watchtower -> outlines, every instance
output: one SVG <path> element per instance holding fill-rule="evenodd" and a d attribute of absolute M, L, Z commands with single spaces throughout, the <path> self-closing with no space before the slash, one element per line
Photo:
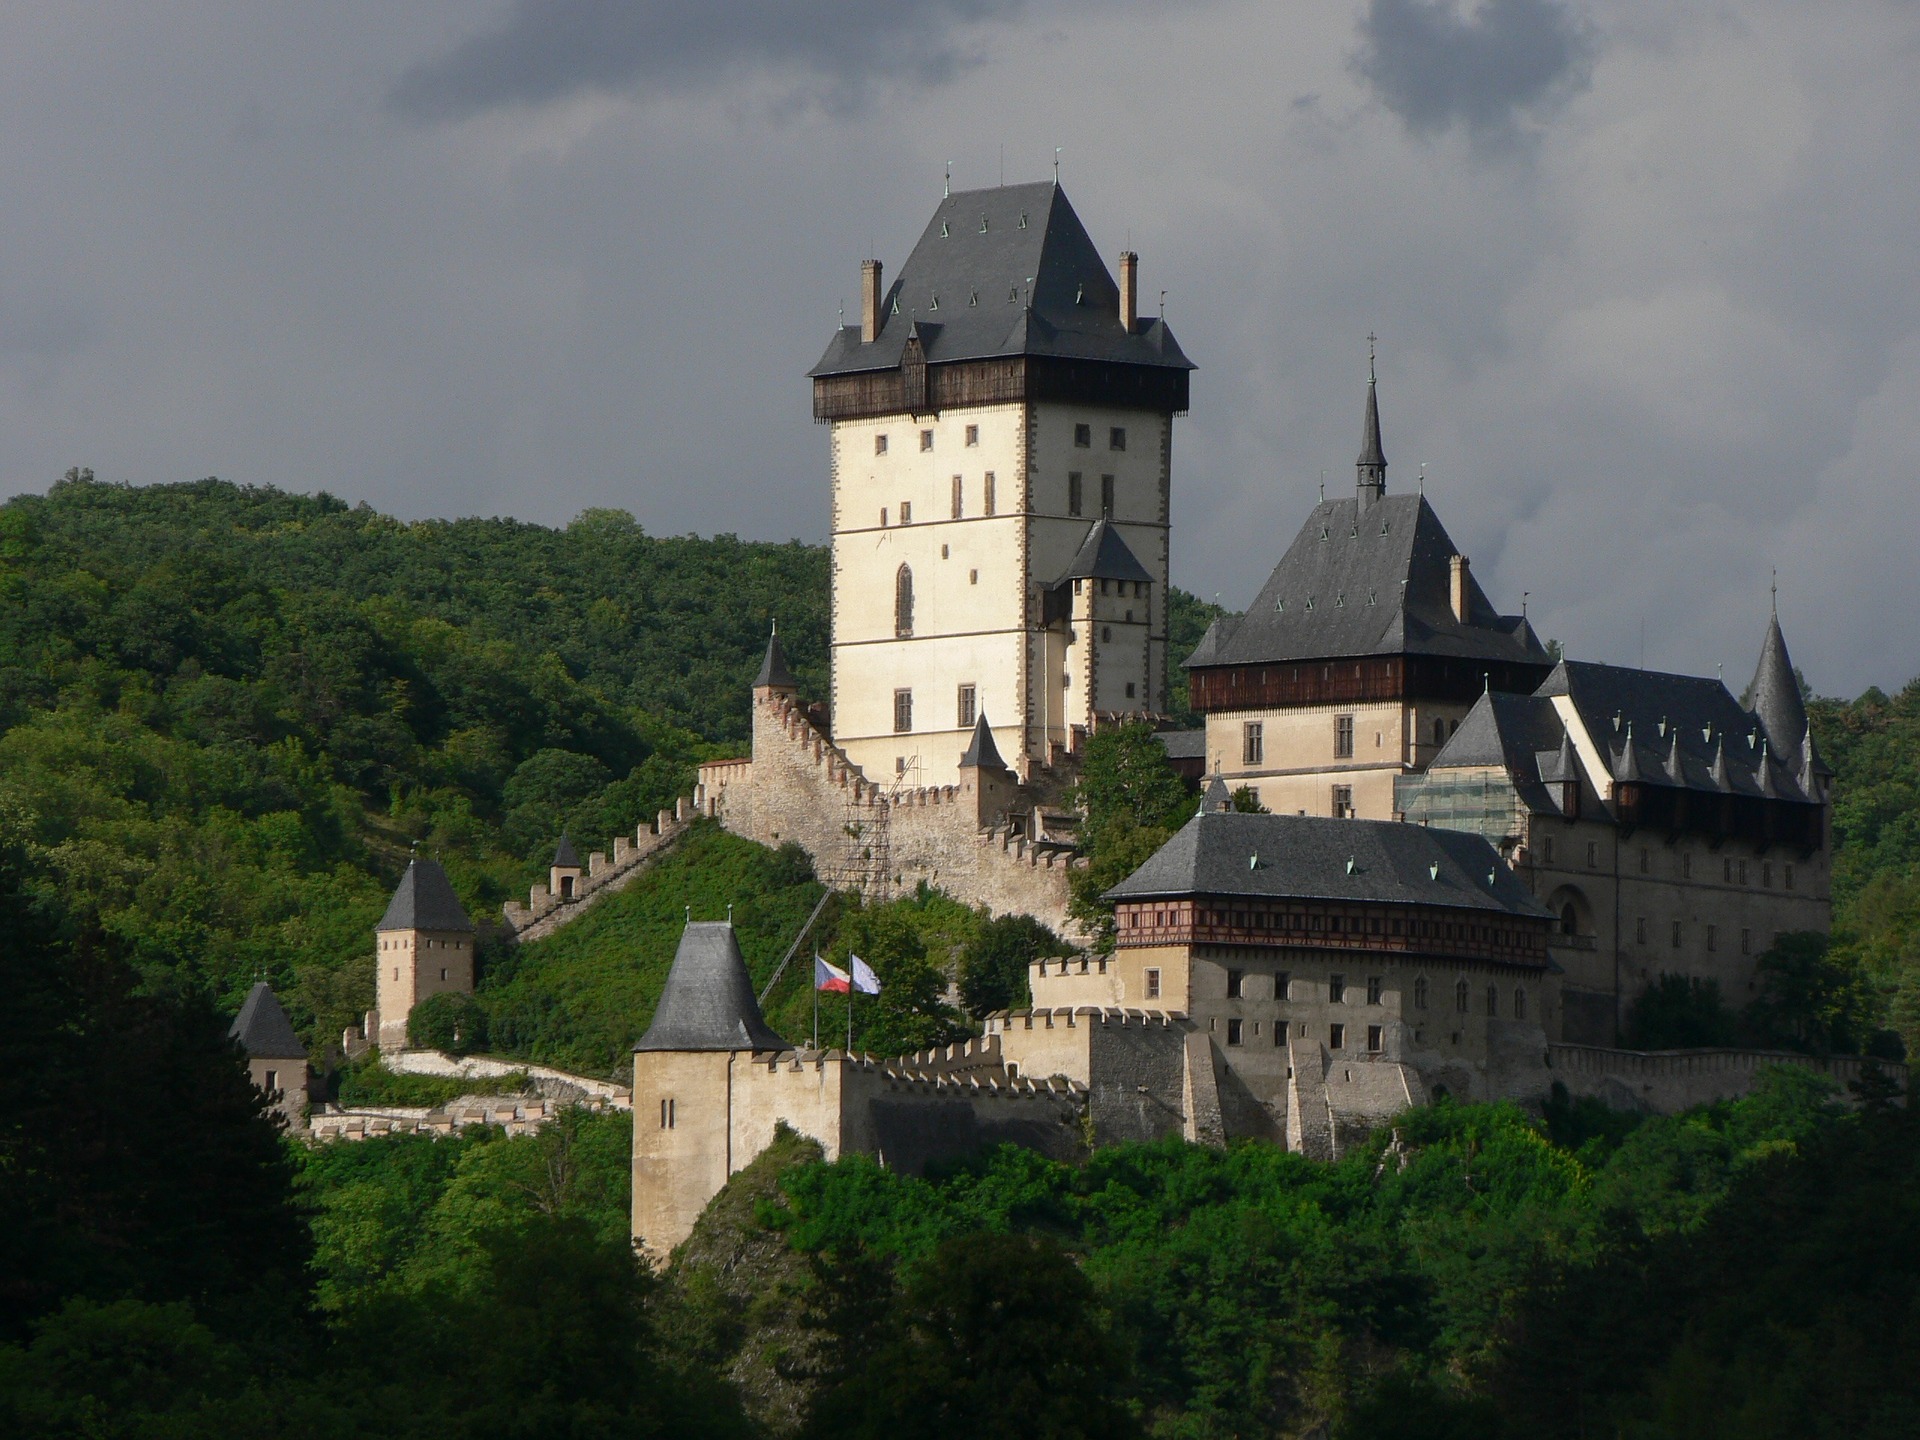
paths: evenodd
<path fill-rule="evenodd" d="M 475 929 L 457 898 L 444 868 L 431 858 L 412 860 L 376 929 L 377 957 L 376 1011 L 370 1032 L 384 1050 L 407 1047 L 407 1019 L 413 1007 L 428 996 L 443 992 L 472 993 L 475 981 L 474 956 Z"/>

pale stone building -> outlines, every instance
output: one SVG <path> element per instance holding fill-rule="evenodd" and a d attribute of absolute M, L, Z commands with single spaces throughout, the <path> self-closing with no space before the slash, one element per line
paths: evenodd
<path fill-rule="evenodd" d="M 386 1051 L 407 1048 L 407 1019 L 415 1005 L 430 995 L 447 992 L 472 993 L 475 982 L 474 948 L 476 932 L 459 901 L 444 868 L 434 859 L 413 859 L 376 928 L 376 1008 L 367 1018 L 366 1035 Z"/>
<path fill-rule="evenodd" d="M 308 1050 L 300 1040 L 277 997 L 265 981 L 255 982 L 228 1032 L 245 1055 L 252 1084 L 270 1098 L 274 1109 L 291 1129 L 305 1126 L 311 1088 Z"/>
<path fill-rule="evenodd" d="M 998 749 L 1023 782 L 1075 745 L 1101 715 L 1157 711 L 1165 693 L 1172 417 L 1187 410 L 1190 364 L 1162 319 L 1138 315 L 1137 257 L 1123 252 L 1117 285 L 1058 184 L 1029 184 L 946 195 L 892 286 L 883 288 L 880 262 L 864 262 L 861 323 L 841 328 L 812 373 L 815 418 L 829 424 L 832 553 L 831 722 L 834 743 L 870 779 L 920 788 L 952 784 L 978 715 L 992 715 Z"/>

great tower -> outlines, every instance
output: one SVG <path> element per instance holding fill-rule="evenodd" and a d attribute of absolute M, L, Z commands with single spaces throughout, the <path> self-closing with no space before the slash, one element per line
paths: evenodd
<path fill-rule="evenodd" d="M 1191 365 L 1161 317 L 1139 316 L 1136 255 L 1121 253 L 1117 284 L 1057 182 L 947 194 L 890 288 L 876 259 L 863 263 L 861 323 L 840 329 L 811 373 L 815 419 L 830 425 L 832 567 L 831 726 L 836 744 L 878 784 L 952 785 L 980 716 L 986 716 L 997 748 L 1024 780 L 1105 717 L 1161 710 L 1165 693 L 1172 418 L 1187 411 Z"/>

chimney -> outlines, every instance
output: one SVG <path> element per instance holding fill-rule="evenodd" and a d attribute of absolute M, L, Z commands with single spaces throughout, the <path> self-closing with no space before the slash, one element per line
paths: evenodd
<path fill-rule="evenodd" d="M 877 340 L 881 329 L 882 265 L 876 258 L 862 261 L 861 276 L 862 308 L 861 338 L 863 343 L 871 343 Z"/>
<path fill-rule="evenodd" d="M 1126 333 L 1132 334 L 1136 328 L 1138 299 L 1137 275 L 1138 257 L 1136 252 L 1128 250 L 1119 255 L 1119 317 Z"/>
<path fill-rule="evenodd" d="M 1462 624 L 1469 624 L 1469 562 L 1466 556 L 1455 553 L 1450 560 L 1450 604 L 1455 619 Z"/>

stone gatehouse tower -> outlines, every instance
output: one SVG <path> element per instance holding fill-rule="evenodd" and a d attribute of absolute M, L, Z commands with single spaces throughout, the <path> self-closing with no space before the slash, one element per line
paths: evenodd
<path fill-rule="evenodd" d="M 831 725 L 835 745 L 873 782 L 918 788 L 954 785 L 979 716 L 990 715 L 998 751 L 1023 782 L 1082 737 L 1101 715 L 1157 712 L 1165 697 L 1170 464 L 1173 417 L 1187 410 L 1191 366 L 1162 319 L 1139 316 L 1136 255 L 1121 253 L 1117 285 L 1057 182 L 947 194 L 891 288 L 877 259 L 863 262 L 861 323 L 841 328 L 811 373 L 815 418 L 829 425 L 832 548 Z"/>

